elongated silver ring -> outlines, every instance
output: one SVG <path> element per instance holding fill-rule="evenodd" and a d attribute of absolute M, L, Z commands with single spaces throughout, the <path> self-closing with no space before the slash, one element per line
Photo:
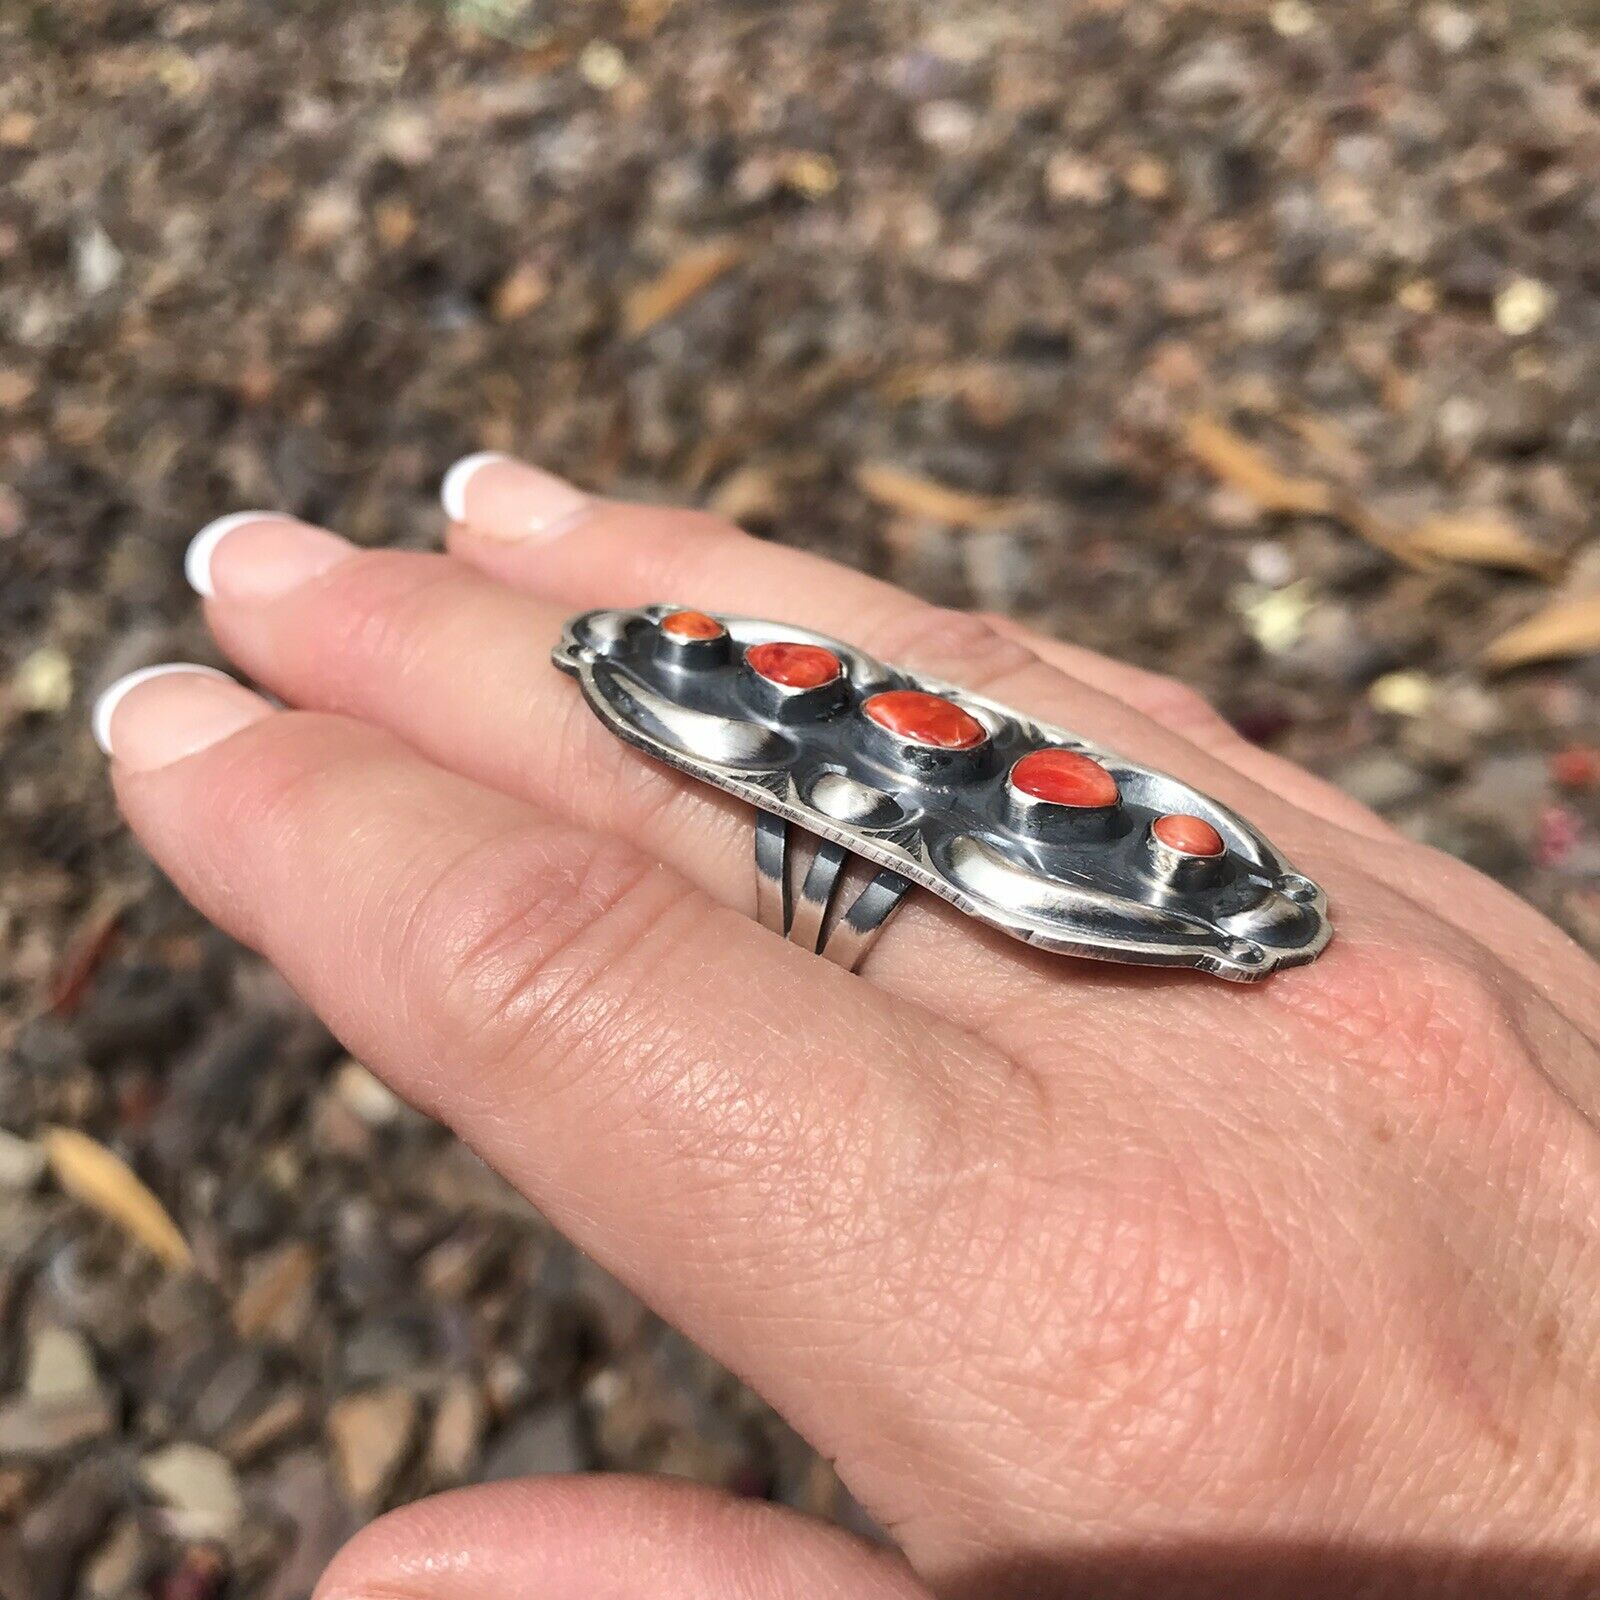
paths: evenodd
<path fill-rule="evenodd" d="M 796 627 L 665 605 L 586 612 L 568 621 L 552 658 L 577 679 L 590 707 L 611 732 L 652 757 L 755 806 L 756 912 L 763 926 L 853 971 L 914 886 L 925 889 L 992 927 L 1039 949 L 1141 965 L 1187 967 L 1242 983 L 1315 959 L 1333 936 L 1325 895 L 1238 814 L 1177 779 L 994 701 L 887 664 L 836 640 Z M 840 892 L 856 859 L 875 870 L 853 897 Z M 795 845 L 801 836 L 812 840 L 809 861 Z"/>

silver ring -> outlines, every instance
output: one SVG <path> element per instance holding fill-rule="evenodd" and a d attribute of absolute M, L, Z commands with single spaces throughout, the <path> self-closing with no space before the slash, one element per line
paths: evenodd
<path fill-rule="evenodd" d="M 825 635 L 780 624 L 656 605 L 585 613 L 568 621 L 553 656 L 609 731 L 656 759 L 755 806 L 756 915 L 763 927 L 853 971 L 913 887 L 923 888 L 1006 934 L 1041 949 L 1133 964 L 1187 967 L 1243 983 L 1317 958 L 1333 936 L 1325 895 L 1238 814 L 1177 779 L 994 701 L 889 665 Z M 839 889 L 855 856 L 877 872 L 847 905 Z"/>

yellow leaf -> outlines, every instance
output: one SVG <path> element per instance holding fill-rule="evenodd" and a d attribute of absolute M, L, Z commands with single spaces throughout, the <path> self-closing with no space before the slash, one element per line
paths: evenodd
<path fill-rule="evenodd" d="M 1282 471 L 1262 450 L 1215 419 L 1197 414 L 1186 423 L 1184 444 L 1192 456 L 1227 485 L 1255 501 L 1264 511 L 1287 514 L 1330 515 L 1335 507 L 1335 493 L 1327 483 L 1313 478 L 1292 476 Z"/>
<path fill-rule="evenodd" d="M 1017 515 L 1019 503 L 1002 498 L 983 496 L 949 486 L 889 462 L 866 462 L 858 466 L 854 475 L 858 485 L 871 499 L 902 513 L 956 526 L 987 527 Z"/>
<path fill-rule="evenodd" d="M 1491 667 L 1504 668 L 1540 661 L 1564 658 L 1600 650 L 1600 592 L 1555 602 L 1498 637 L 1485 649 L 1484 658 Z"/>
<path fill-rule="evenodd" d="M 675 314 L 710 287 L 744 258 L 745 249 L 732 240 L 717 240 L 691 249 L 679 257 L 659 276 L 635 288 L 626 298 L 623 310 L 623 329 L 629 336 L 638 336 Z"/>
<path fill-rule="evenodd" d="M 82 1132 L 62 1126 L 48 1129 L 42 1139 L 48 1161 L 57 1182 L 68 1195 L 102 1214 L 172 1267 L 187 1268 L 194 1266 L 192 1253 L 178 1227 L 156 1197 L 118 1156 Z"/>
<path fill-rule="evenodd" d="M 1403 544 L 1415 554 L 1463 564 L 1510 569 L 1550 577 L 1558 565 L 1552 554 L 1532 541 L 1520 528 L 1495 512 L 1477 512 L 1429 517 L 1405 534 Z"/>

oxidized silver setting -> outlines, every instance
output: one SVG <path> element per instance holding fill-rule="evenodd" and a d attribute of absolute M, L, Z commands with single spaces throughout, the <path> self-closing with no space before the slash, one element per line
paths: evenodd
<path fill-rule="evenodd" d="M 614 734 L 659 760 L 756 806 L 757 915 L 763 924 L 852 970 L 914 884 L 1025 943 L 1057 952 L 1142 965 L 1188 967 L 1241 983 L 1315 959 L 1333 937 L 1325 896 L 1237 814 L 1184 783 L 978 695 L 887 665 L 846 644 L 789 625 L 656 606 L 588 612 L 569 621 L 553 654 L 554 665 L 577 678 L 590 708 Z M 879 869 L 850 905 L 834 904 L 852 855 Z M 811 836 L 816 849 L 802 871 L 790 861 L 797 832 Z"/>

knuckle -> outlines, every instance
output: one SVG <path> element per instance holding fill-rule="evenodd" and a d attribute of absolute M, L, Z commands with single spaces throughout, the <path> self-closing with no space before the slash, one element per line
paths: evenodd
<path fill-rule="evenodd" d="M 1221 738 L 1236 739 L 1237 734 L 1206 697 L 1182 681 L 1161 675 L 1151 675 L 1129 697 L 1138 709 L 1153 720 L 1188 736 L 1214 742 Z"/>
<path fill-rule="evenodd" d="M 403 993 L 412 996 L 418 1033 L 441 1054 L 469 1059 L 486 1092 L 493 1094 L 497 1069 L 519 1066 L 537 1048 L 553 1059 L 563 1055 L 563 1042 L 590 1059 L 601 1041 L 627 1030 L 627 1002 L 661 957 L 646 948 L 682 897 L 663 871 L 619 843 L 544 828 L 482 843 L 438 876 L 402 927 L 397 977 Z"/>
<path fill-rule="evenodd" d="M 331 569 L 320 582 L 305 636 L 311 648 L 328 664 L 381 663 L 391 679 L 404 676 L 412 662 L 427 659 L 435 637 L 437 619 L 449 615 L 458 596 L 450 564 L 407 552 L 363 552 Z M 329 682 L 337 686 L 343 674 L 329 674 Z"/>
<path fill-rule="evenodd" d="M 999 633 L 982 617 L 955 609 L 910 603 L 880 621 L 872 633 L 874 650 L 890 663 L 901 663 L 947 678 L 977 693 L 986 692 L 1001 682 L 1039 665 L 1037 658 L 1024 645 Z"/>

